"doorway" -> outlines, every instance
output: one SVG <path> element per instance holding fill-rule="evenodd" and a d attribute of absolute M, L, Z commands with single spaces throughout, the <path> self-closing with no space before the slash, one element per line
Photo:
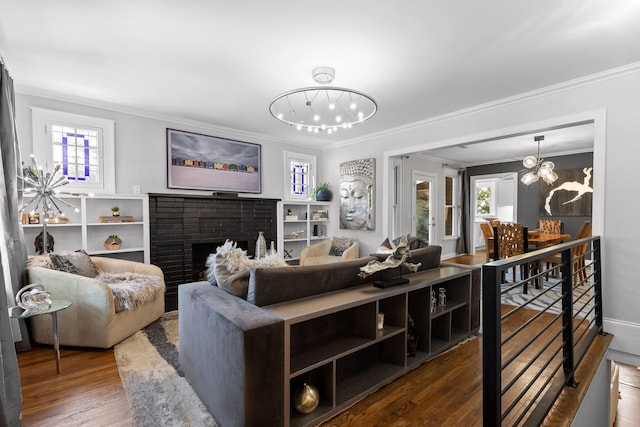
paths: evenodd
<path fill-rule="evenodd" d="M 434 244 L 436 222 L 434 206 L 436 183 L 437 177 L 433 174 L 417 171 L 412 171 L 412 235 L 424 240 L 430 244 Z"/>
<path fill-rule="evenodd" d="M 475 249 L 484 245 L 484 238 L 480 226 L 481 223 L 486 222 L 492 219 L 497 219 L 503 222 L 517 222 L 518 176 L 517 172 L 508 173 L 474 176 L 470 177 L 470 184 L 471 192 L 470 197 L 471 203 L 470 216 L 472 228 L 470 254 L 475 254 Z"/>

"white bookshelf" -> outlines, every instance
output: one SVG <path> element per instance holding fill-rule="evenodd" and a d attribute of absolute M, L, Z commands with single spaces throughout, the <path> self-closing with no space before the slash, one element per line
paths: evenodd
<path fill-rule="evenodd" d="M 68 224 L 60 224 L 47 223 L 47 232 L 55 239 L 54 252 L 73 251 L 83 248 L 89 255 L 108 256 L 149 263 L 150 259 L 149 242 L 149 207 L 148 196 L 144 195 L 118 195 L 74 196 L 58 196 L 80 210 L 76 213 L 72 207 L 60 206 L 64 214 L 69 220 Z M 25 239 L 28 255 L 36 255 L 34 241 L 43 228 L 42 224 L 23 224 Z M 130 216 L 134 218 L 133 222 L 106 223 L 98 221 L 100 216 L 110 216 L 112 206 L 119 206 L 121 217 Z M 110 235 L 117 235 L 123 242 L 119 250 L 106 250 L 103 244 Z"/>
<path fill-rule="evenodd" d="M 324 211 L 328 216 L 330 206 L 330 202 L 320 202 L 311 201 L 307 202 L 278 202 L 278 218 L 277 249 L 279 254 L 284 257 L 285 261 L 298 261 L 301 249 L 309 245 L 329 238 L 327 231 L 331 219 L 328 217 L 314 219 L 314 215 Z M 299 231 L 303 231 L 296 238 L 291 235 Z M 290 210 L 291 215 L 287 215 Z M 314 234 L 314 229 L 318 232 Z"/>

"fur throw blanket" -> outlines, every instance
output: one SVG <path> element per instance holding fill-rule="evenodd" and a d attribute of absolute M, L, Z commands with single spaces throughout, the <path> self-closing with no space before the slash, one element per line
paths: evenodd
<path fill-rule="evenodd" d="M 249 258 L 244 250 L 236 247 L 236 243 L 227 239 L 225 244 L 217 248 L 215 254 L 210 254 L 206 262 L 207 272 L 207 278 L 210 283 L 218 286 L 237 296 L 246 299 L 247 295 L 251 267 L 266 267 L 287 266 L 286 262 L 278 255 L 268 255 L 264 258 L 258 260 Z"/>
<path fill-rule="evenodd" d="M 165 290 L 165 284 L 161 277 L 131 273 L 108 273 L 102 272 L 95 278 L 109 287 L 114 297 L 116 313 L 125 310 L 133 310 L 145 303 L 156 298 L 157 295 Z"/>

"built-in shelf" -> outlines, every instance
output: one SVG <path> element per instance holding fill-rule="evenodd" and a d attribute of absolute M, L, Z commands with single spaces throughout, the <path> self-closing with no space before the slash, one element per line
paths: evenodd
<path fill-rule="evenodd" d="M 329 238 L 327 232 L 327 227 L 330 221 L 329 217 L 314 219 L 314 215 L 328 215 L 330 203 L 326 202 L 322 202 L 305 201 L 303 202 L 278 202 L 278 233 L 277 248 L 278 252 L 287 261 L 295 261 L 299 260 L 300 252 L 303 248 L 308 246 L 313 242 L 321 241 Z M 286 235 L 302 231 L 296 238 L 287 238 Z M 297 219 L 286 219 L 287 216 L 297 217 Z"/>
<path fill-rule="evenodd" d="M 84 196 L 58 195 L 77 209 L 77 213 L 72 207 L 61 206 L 62 210 L 69 222 L 63 224 L 47 223 L 47 231 L 54 239 L 54 252 L 74 251 L 83 248 L 88 254 L 129 259 L 149 263 L 149 244 L 148 197 L 144 195 L 106 195 Z M 100 216 L 110 216 L 112 206 L 119 206 L 121 216 L 133 216 L 134 222 L 98 222 Z M 35 238 L 42 230 L 43 224 L 22 224 L 26 242 L 33 242 Z M 118 235 L 123 241 L 122 246 L 116 250 L 108 250 L 104 248 L 104 241 L 112 234 Z M 29 255 L 35 255 L 35 245 L 27 245 Z"/>

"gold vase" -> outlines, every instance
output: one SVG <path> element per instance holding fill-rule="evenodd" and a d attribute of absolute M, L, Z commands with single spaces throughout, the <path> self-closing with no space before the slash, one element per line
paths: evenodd
<path fill-rule="evenodd" d="M 295 409 L 299 412 L 304 414 L 308 414 L 314 411 L 317 407 L 319 403 L 319 392 L 315 386 L 305 383 L 298 387 L 295 391 L 293 395 L 293 402 Z"/>

